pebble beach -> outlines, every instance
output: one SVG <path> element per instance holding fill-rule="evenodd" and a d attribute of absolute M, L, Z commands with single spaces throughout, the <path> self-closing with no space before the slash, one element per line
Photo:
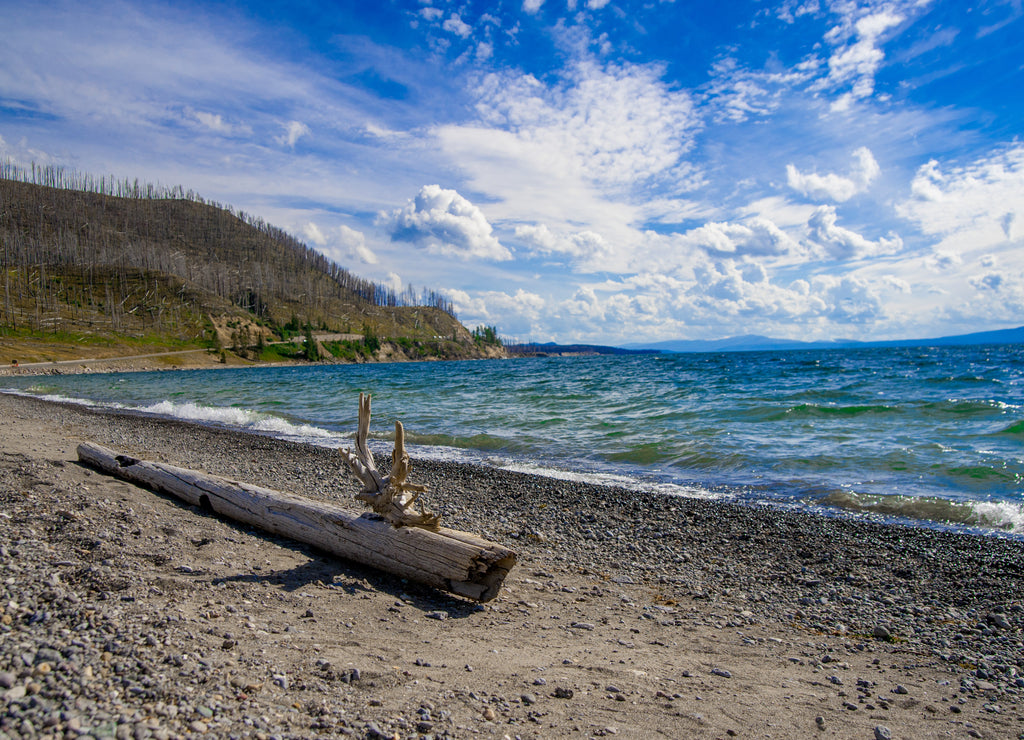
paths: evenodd
<path fill-rule="evenodd" d="M 0 738 L 440 738 L 653 737 L 1024 738 L 1024 539 L 918 527 L 707 500 L 660 496 L 460 464 L 413 460 L 412 481 L 428 484 L 427 505 L 443 514 L 445 526 L 478 534 L 516 550 L 519 559 L 498 599 L 482 605 L 462 600 L 237 524 L 82 466 L 74 451 L 87 440 L 127 453 L 352 507 L 357 486 L 332 450 L 208 427 L 2 395 L 0 405 Z"/>

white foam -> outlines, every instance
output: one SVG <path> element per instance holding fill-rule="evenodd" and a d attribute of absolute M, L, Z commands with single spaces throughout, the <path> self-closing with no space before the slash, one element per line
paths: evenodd
<path fill-rule="evenodd" d="M 522 461 L 504 461 L 493 466 L 512 472 L 518 472 L 561 480 L 612 487 L 623 488 L 627 490 L 690 498 L 696 498 L 713 500 L 728 498 L 725 494 L 693 486 L 636 478 L 625 475 L 599 472 L 585 472 L 565 470 L 539 464 Z"/>
<path fill-rule="evenodd" d="M 141 413 L 242 429 L 285 439 L 323 445 L 340 440 L 342 435 L 312 425 L 292 422 L 280 417 L 244 408 L 207 406 L 190 402 L 178 403 L 165 400 L 148 406 L 128 406 L 116 405 L 114 407 Z"/>
<path fill-rule="evenodd" d="M 996 528 L 1003 531 L 1015 534 L 1024 534 L 1024 505 L 1008 502 L 1001 502 L 986 501 L 982 502 L 974 502 L 972 506 L 978 518 L 977 525 Z"/>

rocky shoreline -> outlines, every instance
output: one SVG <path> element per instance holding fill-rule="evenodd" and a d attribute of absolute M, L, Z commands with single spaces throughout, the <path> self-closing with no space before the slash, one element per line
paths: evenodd
<path fill-rule="evenodd" d="M 4 426 L 0 475 L 0 738 L 353 737 L 583 737 L 622 736 L 1024 737 L 1024 541 L 641 493 L 450 463 L 414 461 L 413 480 L 429 484 L 428 504 L 444 513 L 446 526 L 482 534 L 517 550 L 521 559 L 498 600 L 483 606 L 455 599 L 225 521 L 77 465 L 73 447 L 86 439 L 132 454 L 341 503 L 355 492 L 335 452 L 252 435 L 0 395 Z"/>

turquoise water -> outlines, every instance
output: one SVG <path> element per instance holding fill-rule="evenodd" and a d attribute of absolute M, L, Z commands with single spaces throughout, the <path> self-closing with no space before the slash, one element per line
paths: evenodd
<path fill-rule="evenodd" d="M 781 506 L 876 513 L 925 523 L 950 522 L 1024 535 L 1024 345 L 520 359 L 512 361 L 405 363 L 2 378 L 0 388 L 233 427 L 326 446 L 348 446 L 355 426 L 359 392 L 373 394 L 374 430 L 383 451 L 396 419 L 404 422 L 414 456 L 444 458 L 685 495 L 767 502 Z"/>

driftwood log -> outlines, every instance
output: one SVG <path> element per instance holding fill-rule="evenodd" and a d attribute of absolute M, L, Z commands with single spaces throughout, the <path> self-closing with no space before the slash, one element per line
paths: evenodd
<path fill-rule="evenodd" d="M 396 527 L 378 513 L 357 514 L 331 504 L 166 464 L 139 460 L 92 443 L 82 443 L 77 450 L 81 461 L 111 475 L 173 496 L 231 519 L 314 546 L 324 551 L 395 575 L 479 601 L 489 601 L 498 595 L 505 577 L 516 562 L 516 554 L 500 545 L 467 533 L 436 526 L 432 529 L 419 526 Z"/>

